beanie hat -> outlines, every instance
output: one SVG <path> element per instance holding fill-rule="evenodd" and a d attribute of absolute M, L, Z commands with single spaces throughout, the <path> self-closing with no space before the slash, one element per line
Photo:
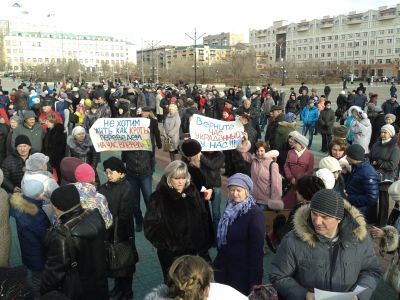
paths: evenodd
<path fill-rule="evenodd" d="M 88 164 L 86 163 L 82 163 L 76 168 L 74 173 L 76 181 L 82 183 L 91 183 L 95 181 L 95 172 L 93 168 Z"/>
<path fill-rule="evenodd" d="M 196 155 L 201 152 L 202 147 L 198 141 L 193 139 L 187 139 L 186 141 L 185 139 L 181 146 L 181 149 L 183 153 L 186 157 L 191 157 Z"/>
<path fill-rule="evenodd" d="M 330 170 L 326 168 L 321 168 L 323 169 L 320 169 L 315 172 L 315 176 L 316 176 L 321 179 L 324 183 L 326 189 L 332 189 L 335 185 L 335 178 L 333 174 Z"/>
<path fill-rule="evenodd" d="M 309 142 L 309 140 L 304 136 L 298 132 L 297 131 L 293 131 L 289 133 L 289 137 L 292 137 L 294 140 L 305 148 L 308 146 Z"/>
<path fill-rule="evenodd" d="M 71 135 L 74 136 L 83 132 L 84 133 L 86 133 L 85 128 L 81 126 L 77 126 L 73 128 Z"/>
<path fill-rule="evenodd" d="M 49 106 L 52 107 L 53 105 L 53 101 L 50 99 L 46 98 L 42 100 L 41 107 Z"/>
<path fill-rule="evenodd" d="M 385 119 L 389 118 L 390 120 L 391 118 L 392 122 L 395 122 L 396 120 L 396 116 L 393 114 L 389 114 L 391 113 L 385 115 Z"/>
<path fill-rule="evenodd" d="M 321 169 L 325 168 L 329 170 L 331 172 L 341 171 L 342 169 L 339 162 L 336 158 L 329 156 L 321 159 L 319 163 L 319 168 Z"/>
<path fill-rule="evenodd" d="M 21 144 L 25 144 L 31 146 L 31 141 L 30 143 L 29 137 L 28 137 L 25 135 L 18 135 L 15 140 L 15 144 L 14 145 L 16 149 L 17 147 L 17 146 Z"/>
<path fill-rule="evenodd" d="M 67 184 L 67 185 L 59 187 L 52 192 L 50 200 L 53 205 L 54 206 L 58 209 L 63 212 L 65 212 L 76 206 L 80 204 L 80 195 L 75 185 L 71 184 Z"/>
<path fill-rule="evenodd" d="M 291 96 L 295 96 L 296 98 L 296 94 L 297 93 L 293 92 L 289 95 Z"/>
<path fill-rule="evenodd" d="M 381 127 L 381 132 L 382 130 L 388 132 L 391 137 L 393 137 L 395 134 L 395 130 L 393 126 L 389 124 L 387 124 Z"/>
<path fill-rule="evenodd" d="M 393 182 L 390 186 L 388 190 L 388 193 L 391 197 L 393 201 L 400 202 L 400 180 Z"/>
<path fill-rule="evenodd" d="M 109 169 L 113 171 L 116 171 L 123 174 L 126 174 L 127 172 L 123 162 L 119 158 L 115 157 L 111 157 L 109 158 L 103 162 L 103 164 L 104 170 Z"/>
<path fill-rule="evenodd" d="M 25 164 L 27 172 L 28 171 L 34 171 L 32 172 L 38 171 L 42 171 L 44 166 L 49 162 L 49 157 L 41 153 L 35 153 L 31 155 L 30 155 Z"/>
<path fill-rule="evenodd" d="M 346 138 L 349 132 L 349 130 L 346 126 L 342 125 L 338 126 L 333 127 L 333 136 L 337 138 L 344 139 Z"/>
<path fill-rule="evenodd" d="M 21 123 L 21 120 L 19 116 L 15 115 L 11 117 L 10 120 L 10 121 L 14 121 L 18 123 Z"/>
<path fill-rule="evenodd" d="M 243 188 L 247 190 L 251 193 L 253 190 L 253 183 L 250 177 L 249 176 L 242 173 L 237 173 L 228 178 L 228 182 L 227 186 L 238 186 Z"/>
<path fill-rule="evenodd" d="M 0 167 L 0 186 L 2 184 L 4 179 L 4 175 L 2 170 Z"/>
<path fill-rule="evenodd" d="M 36 118 L 36 116 L 34 112 L 30 110 L 26 110 L 23 114 L 24 120 L 31 118 Z"/>
<path fill-rule="evenodd" d="M 324 189 L 315 193 L 311 200 L 310 209 L 313 211 L 332 217 L 337 219 L 342 220 L 344 216 L 344 200 L 334 191 L 330 189 Z"/>
<path fill-rule="evenodd" d="M 43 183 L 37 180 L 31 179 L 29 180 L 22 180 L 21 184 L 22 194 L 26 196 L 27 197 L 35 199 L 41 194 L 44 192 L 44 187 Z"/>
<path fill-rule="evenodd" d="M 289 123 L 291 123 L 295 121 L 296 121 L 296 115 L 294 113 L 290 112 L 286 114 L 285 115 L 285 121 Z"/>
<path fill-rule="evenodd" d="M 354 160 L 361 161 L 365 160 L 364 159 L 365 151 L 363 147 L 361 145 L 357 144 L 353 144 L 349 146 L 347 150 L 347 156 Z"/>
<path fill-rule="evenodd" d="M 81 160 L 75 157 L 66 157 L 64 158 L 63 158 L 60 164 L 61 181 L 61 185 L 65 185 L 71 183 L 75 183 L 76 181 L 75 175 L 75 171 L 78 166 L 82 164 Z"/>
<path fill-rule="evenodd" d="M 173 111 L 177 111 L 177 109 L 178 109 L 176 104 L 171 103 L 170 105 L 169 103 L 168 110 L 170 111 L 175 110 Z"/>

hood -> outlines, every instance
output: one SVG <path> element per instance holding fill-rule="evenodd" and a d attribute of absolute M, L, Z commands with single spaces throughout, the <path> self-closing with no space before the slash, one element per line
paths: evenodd
<path fill-rule="evenodd" d="M 339 232 L 340 237 L 345 236 L 350 230 L 355 239 L 359 241 L 363 240 L 367 235 L 367 229 L 365 220 L 362 214 L 354 207 L 348 202 L 344 200 L 344 206 L 345 216 L 339 226 L 340 234 Z M 312 248 L 314 248 L 318 239 L 317 235 L 312 227 L 309 219 L 311 210 L 309 205 L 304 205 L 299 208 L 295 214 L 293 222 L 294 226 L 294 232 L 297 237 L 301 240 L 307 244 Z"/>
<path fill-rule="evenodd" d="M 65 225 L 71 229 L 71 235 L 86 239 L 93 239 L 99 236 L 105 227 L 104 222 L 98 210 L 99 209 L 88 209 L 84 210 L 80 204 L 67 212 L 60 216 L 61 223 Z"/>
<path fill-rule="evenodd" d="M 67 145 L 72 149 L 79 153 L 86 154 L 87 152 L 87 148 L 91 147 L 92 145 L 91 139 L 90 138 L 88 134 L 86 134 L 85 139 L 82 144 L 77 144 L 75 141 L 73 136 L 72 135 L 68 136 L 67 141 Z"/>
<path fill-rule="evenodd" d="M 30 198 L 25 199 L 22 194 L 23 193 L 13 193 L 10 198 L 10 205 L 16 210 L 22 213 L 33 216 L 37 214 L 39 209 L 38 208 L 32 201 L 38 201 L 33 199 L 29 200 Z"/>
<path fill-rule="evenodd" d="M 74 184 L 78 190 L 81 197 L 84 198 L 88 198 L 95 197 L 97 196 L 97 192 L 95 186 L 89 183 L 84 183 L 76 182 Z"/>
<path fill-rule="evenodd" d="M 296 128 L 296 121 L 289 123 L 291 122 L 284 121 L 282 121 L 278 123 L 280 125 L 284 127 L 294 128 L 293 129 L 294 131 Z"/>
<path fill-rule="evenodd" d="M 348 110 L 348 114 L 351 115 L 352 110 L 355 109 L 359 112 L 361 113 L 364 111 L 358 106 L 351 106 Z"/>
<path fill-rule="evenodd" d="M 144 299 L 145 300 L 172 300 L 172 298 L 168 298 L 168 290 L 169 292 L 167 285 L 163 284 L 162 284 L 153 289 L 150 293 L 148 293 Z"/>

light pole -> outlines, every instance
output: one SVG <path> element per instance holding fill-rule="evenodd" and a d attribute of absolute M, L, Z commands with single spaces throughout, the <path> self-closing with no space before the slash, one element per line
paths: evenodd
<path fill-rule="evenodd" d="M 155 81 L 155 73 L 154 56 L 154 47 L 155 47 L 161 42 L 159 41 L 153 41 L 152 39 L 151 44 L 147 43 L 148 45 L 151 49 L 151 54 L 152 70 L 152 82 L 154 85 Z M 142 57 L 143 55 L 143 50 L 142 52 Z"/>
<path fill-rule="evenodd" d="M 184 34 L 194 41 L 194 64 L 193 69 L 194 67 L 194 85 L 197 85 L 197 71 L 198 66 L 197 65 L 197 40 L 198 40 L 206 34 L 204 32 L 201 36 L 197 37 L 197 31 L 195 27 L 194 37 L 193 37 L 186 33 Z M 197 67 L 196 69 L 194 66 L 197 66 Z"/>

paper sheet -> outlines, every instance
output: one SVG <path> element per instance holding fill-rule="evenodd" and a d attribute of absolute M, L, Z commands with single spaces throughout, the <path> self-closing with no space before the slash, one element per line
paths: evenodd
<path fill-rule="evenodd" d="M 358 285 L 352 292 L 347 292 L 343 293 L 339 292 L 332 292 L 318 289 L 314 289 L 315 296 L 315 300 L 352 300 L 354 296 L 355 296 L 367 289 Z"/>

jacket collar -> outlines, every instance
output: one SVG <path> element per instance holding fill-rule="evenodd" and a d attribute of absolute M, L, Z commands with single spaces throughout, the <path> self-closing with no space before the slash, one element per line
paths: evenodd
<path fill-rule="evenodd" d="M 366 222 L 362 214 L 348 202 L 344 201 L 345 216 L 339 225 L 339 238 L 342 243 L 350 243 L 356 241 L 360 241 L 366 238 L 367 234 Z M 312 248 L 314 248 L 317 242 L 321 241 L 321 237 L 317 235 L 313 227 L 310 217 L 311 210 L 309 205 L 304 205 L 299 208 L 295 214 L 293 222 L 295 235 L 301 240 L 307 244 Z"/>

